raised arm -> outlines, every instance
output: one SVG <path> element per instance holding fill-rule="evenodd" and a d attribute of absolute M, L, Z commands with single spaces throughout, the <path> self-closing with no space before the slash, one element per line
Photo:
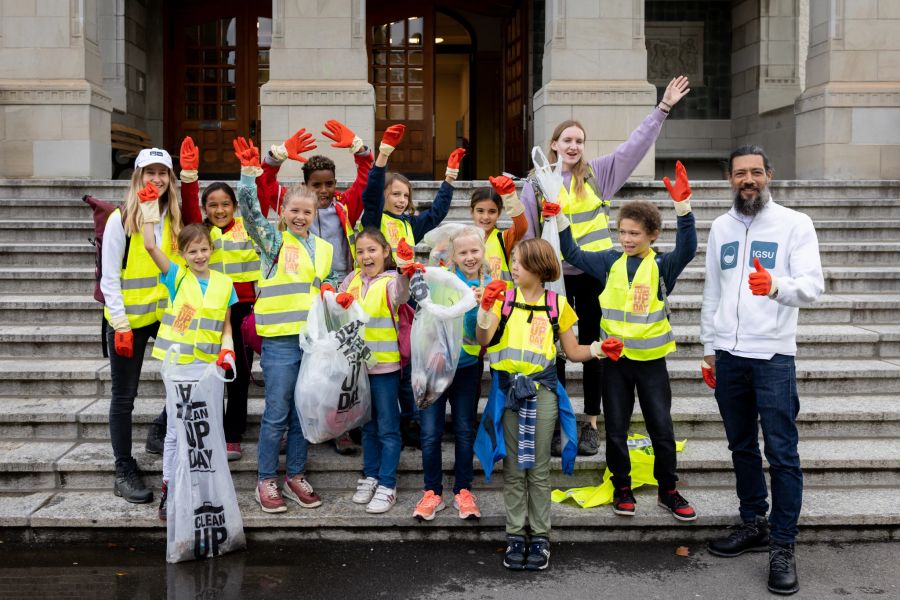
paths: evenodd
<path fill-rule="evenodd" d="M 373 163 L 373 156 L 371 151 L 364 146 L 363 140 L 344 124 L 336 120 L 330 120 L 325 123 L 326 130 L 321 132 L 326 137 L 333 140 L 332 147 L 339 148 L 347 148 L 353 156 L 357 169 L 356 178 L 350 188 L 340 195 L 340 201 L 346 206 L 348 217 L 351 227 L 355 226 L 363 211 L 362 193 L 367 184 L 369 171 Z"/>
<path fill-rule="evenodd" d="M 488 178 L 494 190 L 502 199 L 504 211 L 512 220 L 512 227 L 502 233 L 507 262 L 510 260 L 511 252 L 516 243 L 522 239 L 528 230 L 528 224 L 524 206 L 517 194 L 514 182 L 508 177 L 502 176 Z"/>
<path fill-rule="evenodd" d="M 238 186 L 238 201 L 245 219 L 245 225 L 248 232 L 251 237 L 270 263 L 274 261 L 281 246 L 281 235 L 262 213 L 257 195 L 256 180 L 262 170 L 259 164 L 259 151 L 253 144 L 239 137 L 234 141 L 235 153 L 241 163 L 241 176 Z"/>
<path fill-rule="evenodd" d="M 181 210 L 182 220 L 185 225 L 203 222 L 203 217 L 200 205 L 199 183 L 198 178 L 199 156 L 199 150 L 190 136 L 185 136 L 180 149 L 180 163 L 181 169 L 180 176 Z"/>
<path fill-rule="evenodd" d="M 159 192 L 152 182 L 148 182 L 144 188 L 138 192 L 142 217 L 142 234 L 144 247 L 161 273 L 167 274 L 171 265 L 170 261 L 163 251 L 156 244 L 154 228 L 160 221 L 160 215 L 158 203 Z"/>
<path fill-rule="evenodd" d="M 379 153 L 368 175 L 368 181 L 362 195 L 364 209 L 362 217 L 362 227 L 380 228 L 384 202 L 384 185 L 386 168 L 390 155 L 402 139 L 405 131 L 405 125 L 398 124 L 389 126 L 385 131 L 379 146 Z"/>
<path fill-rule="evenodd" d="M 667 189 L 672 200 L 677 217 L 677 227 L 675 247 L 671 252 L 663 254 L 660 258 L 660 274 L 666 284 L 667 293 L 671 293 L 674 288 L 677 278 L 694 257 L 697 249 L 697 237 L 694 216 L 691 209 L 690 201 L 692 193 L 686 171 L 681 161 L 676 161 L 676 180 L 674 185 L 667 176 L 663 178 L 663 182 Z"/>

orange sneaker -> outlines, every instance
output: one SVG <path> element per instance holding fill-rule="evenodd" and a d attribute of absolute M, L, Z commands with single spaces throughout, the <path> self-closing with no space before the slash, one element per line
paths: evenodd
<path fill-rule="evenodd" d="M 447 507 L 443 501 L 442 496 L 437 495 L 431 490 L 427 490 L 416 506 L 413 517 L 421 521 L 430 521 L 434 519 L 435 513 Z"/>
<path fill-rule="evenodd" d="M 476 502 L 476 497 L 467 489 L 462 489 L 459 493 L 454 496 L 454 508 L 458 509 L 460 519 L 481 518 L 481 514 Z"/>

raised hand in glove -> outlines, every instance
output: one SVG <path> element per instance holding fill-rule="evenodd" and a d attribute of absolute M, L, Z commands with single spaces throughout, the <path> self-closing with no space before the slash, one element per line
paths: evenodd
<path fill-rule="evenodd" d="M 379 152 L 386 157 L 390 156 L 390 155 L 399 144 L 403 137 L 405 132 L 405 125 L 399 124 L 388 126 L 384 133 L 379 148 Z"/>
<path fill-rule="evenodd" d="M 354 302 L 354 298 L 352 294 L 346 292 L 342 292 L 336 295 L 336 302 L 346 310 L 349 309 L 350 305 Z"/>
<path fill-rule="evenodd" d="M 466 152 L 465 148 L 457 148 L 449 155 L 445 177 L 445 178 L 453 180 L 457 178 L 459 173 L 460 163 Z"/>
<path fill-rule="evenodd" d="M 131 329 L 126 331 L 116 331 L 114 335 L 114 345 L 116 354 L 122 357 L 129 358 L 133 358 L 133 333 Z"/>
<path fill-rule="evenodd" d="M 260 161 L 259 149 L 254 146 L 252 140 L 249 141 L 244 138 L 239 136 L 233 142 L 235 154 L 241 165 L 241 174 L 254 177 L 258 177 L 262 172 Z"/>
<path fill-rule="evenodd" d="M 408 264 L 414 259 L 415 255 L 414 249 L 406 242 L 405 238 L 401 238 L 398 243 L 397 247 L 396 256 L 398 265 L 401 269 Z"/>
<path fill-rule="evenodd" d="M 139 205 L 144 223 L 159 223 L 160 219 L 159 204 L 158 206 L 159 191 L 152 182 L 148 182 L 137 194 L 139 199 Z"/>
<path fill-rule="evenodd" d="M 751 272 L 748 279 L 750 289 L 753 295 L 774 297 L 777 293 L 777 279 L 770 274 L 761 264 L 758 257 L 754 257 L 754 262 L 755 272 Z"/>
<path fill-rule="evenodd" d="M 507 284 L 501 280 L 494 280 L 486 286 L 483 292 L 480 307 L 487 311 L 491 310 L 497 300 L 504 296 L 507 290 Z"/>
<path fill-rule="evenodd" d="M 542 209 L 542 214 L 541 212 L 543 218 L 552 218 L 557 216 L 561 211 L 561 207 L 559 204 L 547 201 L 544 201 Z"/>
<path fill-rule="evenodd" d="M 524 206 L 519 199 L 516 190 L 515 184 L 511 178 L 503 175 L 496 177 L 489 177 L 490 183 L 494 190 L 502 199 L 504 209 L 511 218 L 515 218 L 524 212 Z"/>
<path fill-rule="evenodd" d="M 310 133 L 306 132 L 305 128 L 301 128 L 291 136 L 285 140 L 281 146 L 272 148 L 272 155 L 281 160 L 288 158 L 303 163 L 307 162 L 308 159 L 301 154 L 317 148 L 314 142 L 314 136 Z"/>
<path fill-rule="evenodd" d="M 326 121 L 325 126 L 326 130 L 320 133 L 334 142 L 330 145 L 335 148 L 349 148 L 352 154 L 355 154 L 361 150 L 364 145 L 362 139 L 357 136 L 351 129 L 339 121 L 334 119 Z"/>
<path fill-rule="evenodd" d="M 197 172 L 199 167 L 199 150 L 190 136 L 186 136 L 181 144 L 180 153 L 180 164 L 181 168 L 180 179 L 183 183 L 191 183 L 197 180 L 198 176 Z"/>
<path fill-rule="evenodd" d="M 676 162 L 676 178 L 674 186 L 668 176 L 663 177 L 663 182 L 670 196 L 675 203 L 675 209 L 677 216 L 683 216 L 691 212 L 690 200 L 692 193 L 686 171 L 685 167 L 680 160 Z"/>
<path fill-rule="evenodd" d="M 705 356 L 701 363 L 701 371 L 703 379 L 707 386 L 712 389 L 716 389 L 716 379 L 714 366 L 714 362 L 712 366 L 707 361 Z M 714 360 L 714 357 L 710 356 L 710 358 Z"/>

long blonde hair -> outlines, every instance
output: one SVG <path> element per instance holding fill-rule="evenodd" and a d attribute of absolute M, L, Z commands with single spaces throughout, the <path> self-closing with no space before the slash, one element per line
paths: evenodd
<path fill-rule="evenodd" d="M 283 215 L 283 211 L 290 201 L 297 197 L 306 198 L 312 200 L 315 215 L 318 209 L 317 197 L 315 193 L 304 184 L 297 184 L 288 189 L 284 197 L 279 215 L 278 226 L 278 230 L 282 232 L 287 230 L 287 225 Z"/>
<path fill-rule="evenodd" d="M 142 214 L 139 205 L 138 192 L 144 187 L 143 180 L 143 174 L 144 168 L 134 169 L 124 203 L 124 215 L 123 219 L 126 235 L 130 236 L 141 233 L 143 224 Z M 178 189 L 175 184 L 176 177 L 172 169 L 167 168 L 169 179 L 169 184 L 165 189 L 159 190 L 160 213 L 166 205 L 171 226 L 171 245 L 172 249 L 177 249 L 177 239 L 183 225 L 180 209 Z"/>
<path fill-rule="evenodd" d="M 579 160 L 571 169 L 572 176 L 575 182 L 574 191 L 576 195 L 580 195 L 583 191 L 584 183 L 587 177 L 589 165 L 582 154 Z M 558 140 L 564 130 L 570 127 L 577 127 L 586 135 L 585 130 L 579 121 L 571 119 L 562 122 L 555 127 L 548 146 Z M 548 160 L 551 164 L 556 162 L 558 155 L 556 151 L 549 147 Z"/>
<path fill-rule="evenodd" d="M 453 258 L 455 254 L 455 241 L 462 238 L 474 237 L 477 239 L 482 250 L 482 263 L 479 272 L 479 287 L 484 287 L 485 281 L 485 277 L 490 274 L 490 267 L 486 257 L 486 249 L 484 239 L 484 231 L 480 228 L 473 225 L 466 225 L 450 235 L 448 239 L 448 267 L 451 271 L 455 271 L 458 265 L 454 263 Z"/>

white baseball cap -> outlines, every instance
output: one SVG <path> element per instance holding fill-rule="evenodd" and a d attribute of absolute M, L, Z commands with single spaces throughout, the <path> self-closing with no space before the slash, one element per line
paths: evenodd
<path fill-rule="evenodd" d="M 171 169 L 173 168 L 173 164 L 171 156 L 166 150 L 158 148 L 142 149 L 135 160 L 135 169 L 142 168 L 152 164 L 162 164 Z"/>

